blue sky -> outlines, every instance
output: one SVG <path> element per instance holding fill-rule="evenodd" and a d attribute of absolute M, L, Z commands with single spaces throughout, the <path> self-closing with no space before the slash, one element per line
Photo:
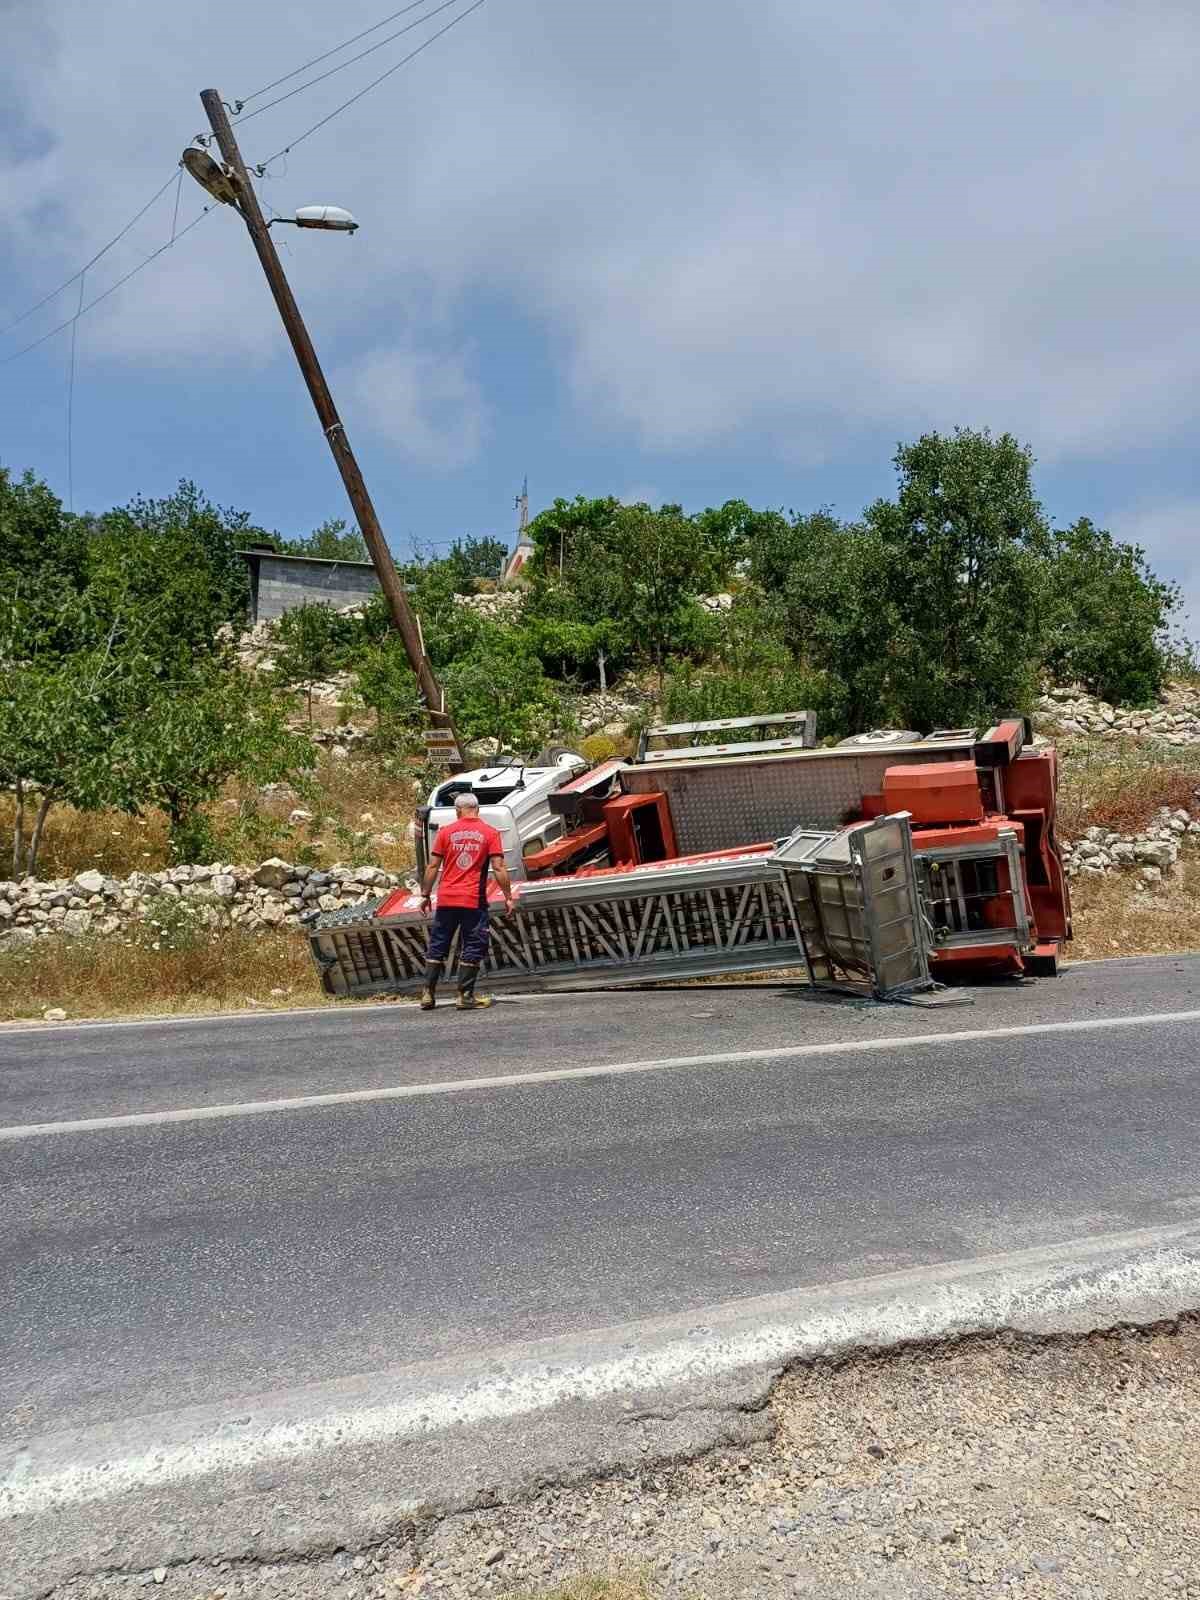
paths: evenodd
<path fill-rule="evenodd" d="M 891 486 L 895 443 L 955 423 L 1012 430 L 1035 449 L 1040 494 L 1058 521 L 1084 514 L 1150 547 L 1156 566 L 1185 585 L 1200 634 L 1200 335 L 1194 310 L 1200 188 L 1194 84 L 1200 14 L 1189 0 L 999 0 L 973 9 L 945 0 L 829 6 L 777 0 L 742 9 L 705 0 L 609 0 L 605 7 L 491 0 L 374 92 L 268 168 L 263 197 L 278 210 L 320 201 L 349 205 L 363 226 L 353 238 L 279 230 L 284 256 L 395 549 L 514 528 L 513 497 L 527 472 L 534 509 L 559 494 L 606 492 L 697 507 L 724 499 L 850 514 Z M 7 50 L 0 76 L 0 324 L 73 272 L 164 182 L 202 119 L 199 88 L 241 97 L 384 15 L 389 0 L 170 3 L 0 0 Z M 79 322 L 73 412 L 73 497 L 77 510 L 168 491 L 182 475 L 288 535 L 345 512 L 340 487 L 240 223 L 222 208 Z M 0 368 L 0 462 L 36 470 L 66 498 L 68 334 Z M 244 123 L 249 159 L 267 158 L 466 6 L 459 3 L 347 71 Z M 173 187 L 86 278 L 89 300 L 171 236 L 176 195 Z M 0 341 L 1 358 L 74 312 L 76 284 Z M 192 220 L 205 197 L 184 177 L 178 224 Z"/>

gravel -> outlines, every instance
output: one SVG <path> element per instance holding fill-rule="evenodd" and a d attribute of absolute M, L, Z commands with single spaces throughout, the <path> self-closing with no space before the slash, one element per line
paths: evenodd
<path fill-rule="evenodd" d="M 781 1380 L 772 1399 L 776 1435 L 760 1447 L 571 1488 L 547 1489 L 530 1501 L 423 1524 L 384 1546 L 306 1563 L 176 1567 L 165 1574 L 165 1589 L 179 1600 L 325 1600 L 382 1600 L 416 1594 L 452 1597 L 548 1594 L 578 1574 L 631 1576 L 661 1600 L 933 1600 L 962 1596 L 1070 1597 L 1074 1600 L 1132 1600 L 1139 1596 L 1200 1598 L 1200 1317 L 1170 1327 L 1043 1342 L 1008 1336 L 799 1370 Z M 79 1600 L 114 1600 L 160 1579 L 158 1570 L 74 1581 L 57 1594 Z"/>

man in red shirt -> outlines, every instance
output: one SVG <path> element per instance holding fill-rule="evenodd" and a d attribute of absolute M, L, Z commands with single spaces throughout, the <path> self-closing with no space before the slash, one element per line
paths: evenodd
<path fill-rule="evenodd" d="M 422 883 L 422 910 L 429 912 L 434 885 L 438 884 L 437 903 L 428 947 L 425 986 L 420 999 L 421 1009 L 434 1010 L 437 986 L 455 932 L 460 938 L 458 965 L 458 1009 L 485 1008 L 493 1004 L 492 996 L 477 996 L 475 992 L 480 966 L 487 953 L 490 931 L 487 904 L 487 882 L 490 869 L 505 896 L 507 911 L 513 912 L 512 888 L 499 832 L 480 818 L 478 797 L 468 791 L 455 798 L 456 821 L 439 829 Z"/>

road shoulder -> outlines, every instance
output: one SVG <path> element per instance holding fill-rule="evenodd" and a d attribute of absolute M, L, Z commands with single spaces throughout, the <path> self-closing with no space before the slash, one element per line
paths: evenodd
<path fill-rule="evenodd" d="M 1005 1330 L 1040 1338 L 1167 1321 L 1200 1307 L 1200 1216 L 1171 1227 L 1073 1241 L 1067 1244 L 744 1301 L 584 1335 L 488 1352 L 467 1362 L 444 1361 L 155 1417 L 68 1435 L 11 1440 L 0 1463 L 0 1509 L 9 1539 L 9 1574 L 22 1574 L 15 1595 L 36 1595 L 79 1576 L 117 1570 L 144 1572 L 191 1562 L 256 1562 L 303 1558 L 405 1538 L 454 1511 L 526 1497 L 548 1484 L 565 1484 L 762 1440 L 775 1428 L 768 1401 L 782 1374 L 798 1366 L 895 1348 L 936 1347 Z"/>

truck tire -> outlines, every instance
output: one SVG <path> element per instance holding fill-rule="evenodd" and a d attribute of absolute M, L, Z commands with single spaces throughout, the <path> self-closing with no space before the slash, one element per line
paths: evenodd
<path fill-rule="evenodd" d="M 551 744 L 543 748 L 537 755 L 532 765 L 540 767 L 553 767 L 559 765 L 562 757 L 572 757 L 586 766 L 587 762 L 579 753 L 561 745 Z"/>

